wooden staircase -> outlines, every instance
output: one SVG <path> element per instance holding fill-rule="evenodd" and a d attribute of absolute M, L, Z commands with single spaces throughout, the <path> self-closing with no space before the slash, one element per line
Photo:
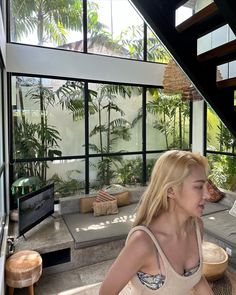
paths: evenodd
<path fill-rule="evenodd" d="M 177 26 L 175 24 L 175 14 L 177 9 L 183 5 L 192 5 L 197 1 L 169 0 L 131 0 L 134 5 L 152 29 L 158 36 L 177 62 L 187 75 L 205 99 L 211 106 L 234 136 L 236 137 L 236 116 L 234 102 L 234 91 L 236 88 L 236 77 L 230 77 L 223 80 L 217 80 L 217 71 L 219 74 L 219 66 L 223 64 L 233 62 L 236 58 L 236 39 L 200 54 L 197 53 L 198 39 L 226 24 L 228 24 L 236 36 L 236 0 L 217 0 L 205 7 Z"/>

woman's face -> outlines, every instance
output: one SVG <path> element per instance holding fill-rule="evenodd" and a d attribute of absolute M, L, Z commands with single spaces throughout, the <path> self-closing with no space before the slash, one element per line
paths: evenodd
<path fill-rule="evenodd" d="M 205 170 L 200 166 L 195 166 L 191 168 L 191 173 L 186 177 L 180 190 L 176 192 L 175 200 L 177 205 L 181 211 L 184 211 L 187 215 L 192 216 L 196 216 L 200 217 L 204 209 L 205 201 L 208 197 L 208 193 L 206 185 L 207 176 L 206 178 Z"/>

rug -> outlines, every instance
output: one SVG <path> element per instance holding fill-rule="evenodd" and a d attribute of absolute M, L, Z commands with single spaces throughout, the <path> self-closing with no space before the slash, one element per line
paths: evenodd
<path fill-rule="evenodd" d="M 230 280 L 226 274 L 224 277 L 214 282 L 210 283 L 210 284 L 215 295 L 235 295 L 232 292 L 232 285 Z"/>

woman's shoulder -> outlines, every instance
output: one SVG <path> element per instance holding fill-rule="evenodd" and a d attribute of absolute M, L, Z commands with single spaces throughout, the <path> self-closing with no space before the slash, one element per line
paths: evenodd
<path fill-rule="evenodd" d="M 131 233 L 127 242 L 129 244 L 135 245 L 135 247 L 138 247 L 140 251 L 145 253 L 150 251 L 153 247 L 154 246 L 153 242 L 151 238 L 147 232 L 141 228 L 137 228 L 137 229 L 134 228 Z"/>

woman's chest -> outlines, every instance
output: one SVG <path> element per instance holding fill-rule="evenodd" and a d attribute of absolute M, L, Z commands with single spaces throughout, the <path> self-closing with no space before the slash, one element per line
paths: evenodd
<path fill-rule="evenodd" d="M 172 268 L 179 274 L 182 275 L 185 271 L 194 267 L 199 264 L 200 258 L 199 253 L 199 249 L 196 237 L 194 235 L 190 235 L 190 236 L 185 238 L 179 239 L 169 239 L 162 241 L 159 242 L 164 254 Z"/>

